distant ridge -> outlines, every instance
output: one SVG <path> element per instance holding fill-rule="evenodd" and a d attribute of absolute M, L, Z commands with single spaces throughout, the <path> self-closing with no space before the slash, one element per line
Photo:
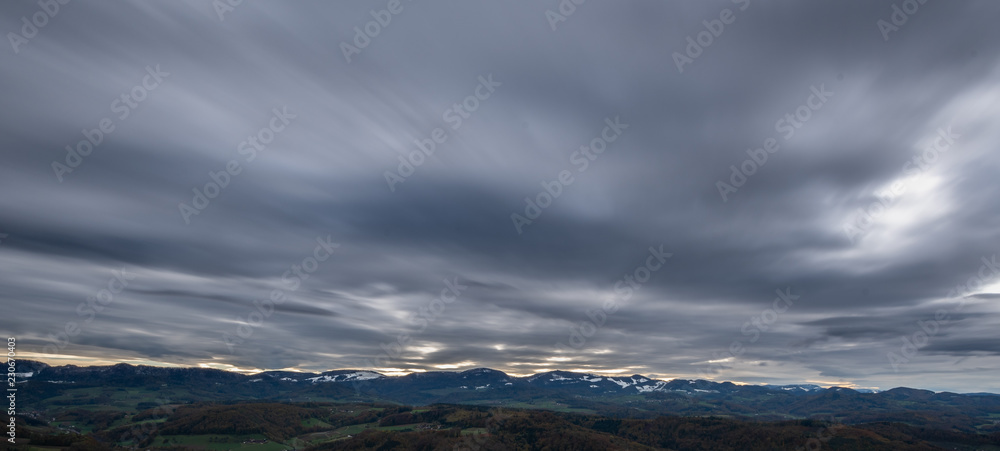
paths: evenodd
<path fill-rule="evenodd" d="M 39 361 L 21 360 L 17 362 L 18 376 L 22 381 L 32 379 L 68 383 L 77 378 L 110 377 L 109 381 L 124 377 L 172 377 L 200 374 L 201 378 L 224 379 L 234 382 L 246 382 L 275 381 L 293 383 L 355 383 L 380 381 L 385 384 L 395 381 L 409 385 L 432 385 L 436 383 L 461 382 L 457 387 L 480 390 L 523 385 L 558 388 L 587 388 L 598 392 L 623 391 L 634 393 L 668 392 L 705 393 L 729 393 L 750 389 L 771 390 L 797 394 L 812 394 L 832 389 L 845 390 L 868 394 L 881 393 L 890 398 L 931 396 L 933 391 L 902 387 L 886 390 L 832 386 L 825 388 L 816 384 L 760 385 L 685 379 L 660 380 L 638 374 L 627 376 L 614 376 L 557 370 L 520 377 L 509 375 L 502 371 L 484 367 L 458 371 L 438 371 L 416 372 L 401 376 L 388 376 L 375 371 L 358 369 L 336 369 L 317 373 L 274 370 L 267 370 L 256 373 L 242 373 L 218 369 L 194 367 L 164 367 L 121 363 L 107 366 L 78 366 L 74 365 L 52 366 Z M 1000 396 L 994 393 L 979 392 L 964 394 L 971 396 Z"/>
<path fill-rule="evenodd" d="M 217 369 L 165 367 L 119 364 L 108 366 L 50 366 L 40 362 L 19 361 L 16 382 L 24 403 L 39 411 L 58 410 L 86 405 L 125 406 L 134 401 L 136 409 L 151 409 L 162 403 L 177 405 L 251 401 L 291 403 L 340 402 L 355 403 L 381 403 L 387 405 L 455 405 L 536 409 L 595 414 L 616 418 L 655 418 L 663 415 L 697 417 L 725 416 L 750 418 L 756 421 L 781 421 L 798 418 L 847 423 L 896 422 L 916 426 L 1000 433 L 1000 424 L 994 416 L 1000 409 L 1000 395 L 978 393 L 966 395 L 901 387 L 879 392 L 837 387 L 824 388 L 813 384 L 777 385 L 748 385 L 700 380 L 660 380 L 640 375 L 612 376 L 556 370 L 518 378 L 491 368 L 477 368 L 461 371 L 432 371 L 393 377 L 363 369 L 343 369 L 320 372 L 301 372 L 274 370 L 248 374 Z M 130 402 L 120 397 L 123 393 L 136 394 Z"/>

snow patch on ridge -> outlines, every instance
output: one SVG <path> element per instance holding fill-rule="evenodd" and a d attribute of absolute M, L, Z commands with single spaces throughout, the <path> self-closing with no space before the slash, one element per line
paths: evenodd
<path fill-rule="evenodd" d="M 630 384 L 632 383 L 617 380 L 612 378 L 608 378 L 608 381 L 612 382 L 619 385 L 622 388 L 626 388 L 633 384 Z"/>
<path fill-rule="evenodd" d="M 382 374 L 366 371 L 360 371 L 356 372 L 333 375 L 325 375 L 305 379 L 313 383 L 324 382 L 336 382 L 357 381 L 377 379 L 384 377 Z M 289 378 L 283 378 L 284 380 Z"/>
<path fill-rule="evenodd" d="M 651 392 L 658 391 L 664 391 L 664 387 L 668 384 L 664 381 L 658 381 L 653 385 L 636 385 L 636 389 L 641 393 Z"/>

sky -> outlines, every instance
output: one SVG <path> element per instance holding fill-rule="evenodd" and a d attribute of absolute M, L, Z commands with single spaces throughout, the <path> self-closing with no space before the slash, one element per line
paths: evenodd
<path fill-rule="evenodd" d="M 519 375 L 554 370 L 767 384 L 791 383 L 1000 393 L 1000 267 L 1000 208 L 996 175 L 1000 169 L 1000 29 L 994 25 L 1000 5 L 989 1 L 883 1 L 527 2 L 414 1 L 330 2 L 52 2 L 0 3 L 0 27 L 8 43 L 0 55 L 0 300 L 0 329 L 16 339 L 18 355 L 54 364 L 146 363 L 240 370 L 367 368 L 390 374 L 489 367 Z"/>

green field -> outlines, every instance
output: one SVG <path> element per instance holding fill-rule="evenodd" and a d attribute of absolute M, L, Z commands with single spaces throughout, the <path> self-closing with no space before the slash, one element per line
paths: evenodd
<path fill-rule="evenodd" d="M 206 449 L 215 450 L 242 449 L 247 450 L 274 451 L 287 449 L 288 445 L 280 443 L 269 441 L 263 444 L 244 444 L 243 441 L 251 439 L 266 439 L 263 435 L 256 434 L 246 435 L 230 435 L 210 434 L 208 435 L 177 435 L 163 436 L 159 437 L 154 441 L 152 446 L 174 446 L 179 445 L 194 446 Z M 212 441 L 220 438 L 226 439 L 225 442 Z"/>
<path fill-rule="evenodd" d="M 302 421 L 302 425 L 306 427 L 315 427 L 317 426 L 327 428 L 332 428 L 331 425 L 319 419 L 315 418 L 310 418 Z"/>
<path fill-rule="evenodd" d="M 31 433 L 48 435 L 49 439 L 38 443 L 73 443 L 79 449 L 99 449 L 114 440 L 142 440 L 142 449 L 249 450 L 275 451 L 293 448 L 303 449 L 331 442 L 353 440 L 364 435 L 365 446 L 389 449 L 402 443 L 451 449 L 472 440 L 488 439 L 512 445 L 523 439 L 537 440 L 540 433 L 555 441 L 572 436 L 577 449 L 590 444 L 606 449 L 637 449 L 638 440 L 647 445 L 673 440 L 695 438 L 702 441 L 744 446 L 748 434 L 762 433 L 775 437 L 784 437 L 784 445 L 804 444 L 824 422 L 819 420 L 775 422 L 744 422 L 731 413 L 662 417 L 655 419 L 613 419 L 596 417 L 577 400 L 536 399 L 516 402 L 506 400 L 502 409 L 448 405 L 423 406 L 417 409 L 389 404 L 299 404 L 254 402 L 229 404 L 204 403 L 175 405 L 168 418 L 151 418 L 133 422 L 134 412 L 121 418 L 89 409 L 60 410 L 56 421 L 46 424 L 26 427 Z M 993 414 L 986 424 L 976 423 L 983 435 L 931 429 L 898 421 L 873 423 L 867 430 L 847 425 L 837 431 L 837 445 L 829 449 L 887 449 L 923 438 L 932 438 L 947 449 L 970 451 L 977 449 L 1000 451 L 988 442 L 987 435 L 998 430 L 992 423 L 1000 414 Z M 393 424 L 408 415 L 413 423 L 379 426 L 380 422 Z M 61 427 L 71 426 L 87 435 L 67 433 Z M 119 396 L 139 396 L 138 391 L 120 390 Z M 52 450 L 58 447 L 37 445 L 30 449 Z M 139 443 L 119 441 L 118 446 L 133 447 Z M 638 398 L 631 406 L 649 405 Z M 143 430 L 139 434 L 131 435 L 130 427 Z M 640 409 L 630 406 L 627 415 Z M 614 443 L 625 444 L 625 448 L 614 448 Z M 490 418 L 502 418 L 500 422 L 490 423 Z M 250 439 L 267 443 L 243 443 Z M 350 425 L 354 420 L 367 422 Z"/>
<path fill-rule="evenodd" d="M 591 409 L 569 407 L 562 403 L 554 401 L 540 401 L 535 403 L 519 402 L 504 403 L 504 407 L 517 408 L 551 410 L 560 412 L 581 413 L 593 414 L 595 411 Z"/>
<path fill-rule="evenodd" d="M 333 430 L 308 434 L 301 436 L 289 441 L 289 444 L 298 448 L 308 445 L 314 445 L 325 442 L 347 438 L 349 436 L 357 435 L 366 429 L 376 427 L 376 423 L 365 423 L 367 424 L 350 425 Z"/>

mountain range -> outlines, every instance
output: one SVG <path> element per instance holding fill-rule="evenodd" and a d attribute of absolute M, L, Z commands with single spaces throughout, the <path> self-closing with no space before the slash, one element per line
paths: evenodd
<path fill-rule="evenodd" d="M 823 444 L 831 449 L 933 449 L 979 449 L 988 444 L 1000 445 L 1000 395 L 984 393 L 961 394 L 900 387 L 881 391 L 810 385 L 749 385 L 701 380 L 659 380 L 641 375 L 609 376 L 557 370 L 519 378 L 490 368 L 415 373 L 392 377 L 369 370 L 336 370 L 323 372 L 267 371 L 250 374 L 215 369 L 139 366 L 124 364 L 109 366 L 50 366 L 42 362 L 18 361 L 16 374 L 18 431 L 33 445 L 52 445 L 72 449 L 103 449 L 135 447 L 209 449 L 227 443 L 271 449 L 310 447 L 317 449 L 370 449 L 400 443 L 450 444 L 468 434 L 514 443 L 550 440 L 562 444 L 566 434 L 576 434 L 577 449 L 785 449 L 789 444 L 799 447 L 824 430 L 836 428 L 838 436 Z M 496 412 L 507 412 L 522 420 L 491 426 L 487 419 Z"/>
<path fill-rule="evenodd" d="M 828 389 L 812 384 L 774 385 L 751 385 L 701 380 L 659 380 L 638 374 L 627 376 L 611 376 L 558 370 L 521 377 L 511 376 L 501 371 L 488 368 L 478 368 L 462 371 L 445 371 L 417 372 L 402 376 L 388 376 L 374 371 L 362 370 L 333 370 L 319 373 L 288 371 L 267 371 L 249 374 L 206 368 L 183 368 L 120 364 L 109 366 L 78 367 L 74 365 L 52 366 L 36 361 L 19 361 L 17 376 L 21 382 L 30 381 L 58 384 L 93 383 L 97 382 L 132 385 L 159 381 L 181 383 L 208 381 L 242 384 L 264 383 L 269 386 L 275 384 L 291 387 L 301 387 L 326 383 L 349 383 L 353 387 L 360 387 L 366 392 L 393 392 L 399 389 L 419 390 L 436 390 L 447 389 L 477 391 L 515 390 L 529 388 L 578 391 L 587 395 L 629 395 L 660 392 L 691 395 L 726 394 L 754 391 L 780 391 L 792 394 L 808 394 L 831 390 L 846 390 L 858 393 L 878 393 L 880 390 L 837 387 Z"/>
<path fill-rule="evenodd" d="M 116 398 L 117 392 L 139 390 L 147 403 L 154 398 L 183 403 L 230 401 L 284 401 L 386 402 L 409 405 L 454 404 L 535 408 L 599 414 L 617 417 L 649 418 L 664 415 L 748 417 L 761 420 L 779 420 L 819 417 L 843 422 L 894 421 L 972 430 L 995 427 L 1000 413 L 1000 395 L 985 393 L 961 394 L 900 387 L 884 391 L 806 385 L 748 385 L 702 380 L 659 380 L 640 375 L 611 376 L 562 371 L 552 371 L 519 378 L 497 370 L 480 368 L 457 372 L 439 371 L 390 376 L 367 370 L 335 370 L 318 373 L 275 371 L 246 374 L 215 369 L 138 366 L 123 364 L 108 366 L 50 366 L 40 362 L 20 361 L 18 383 L 28 389 L 19 391 L 27 400 L 26 404 L 43 408 L 91 403 L 128 404 L 128 400 Z"/>

